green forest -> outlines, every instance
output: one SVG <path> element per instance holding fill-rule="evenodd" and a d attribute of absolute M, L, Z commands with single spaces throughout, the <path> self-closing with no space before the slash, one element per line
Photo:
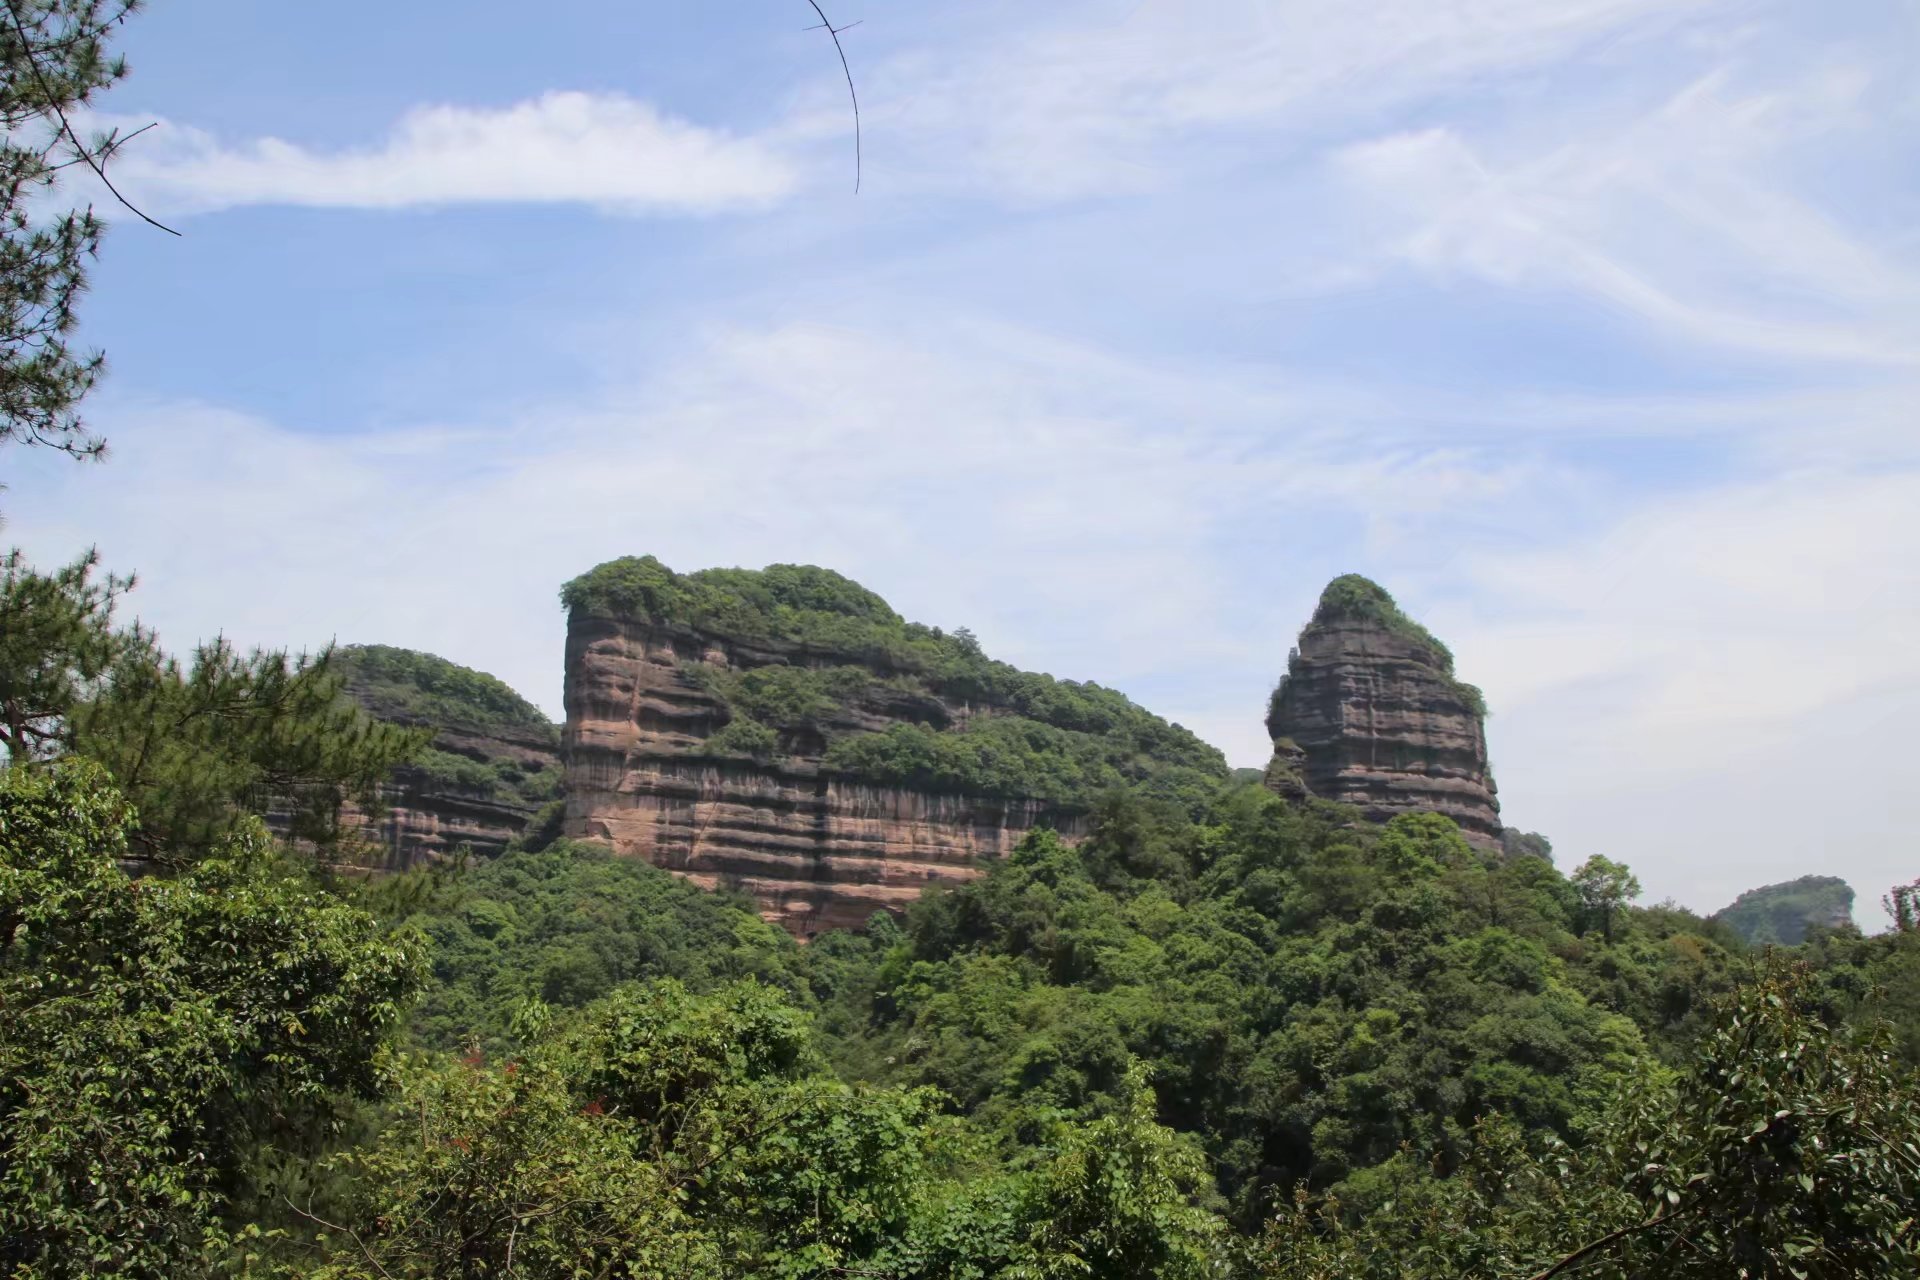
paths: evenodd
<path fill-rule="evenodd" d="M 388 646 L 244 649 L 221 637 L 178 651 L 128 612 L 134 579 L 103 571 L 99 554 L 38 566 L 19 549 L 0 557 L 0 1270 L 5 1280 L 839 1280 L 1827 1280 L 1920 1278 L 1920 880 L 1885 891 L 1890 928 L 1869 936 L 1849 921 L 1850 888 L 1820 876 L 1766 889 L 1711 917 L 1643 899 L 1628 850 L 1562 867 L 1538 834 L 1482 848 L 1432 812 L 1368 823 L 1356 808 L 1277 794 L 1192 734 L 1112 691 L 992 661 L 970 633 L 917 626 L 838 572 L 804 565 L 675 573 L 650 556 L 604 563 L 561 590 L 571 618 L 688 627 L 792 658 L 756 669 L 686 672 L 728 710 L 707 751 L 767 761 L 808 742 L 827 773 L 948 793 L 1046 801 L 1075 813 L 1073 833 L 1040 825 L 966 881 L 934 886 L 903 912 L 798 942 L 748 900 L 563 835 L 561 772 L 452 748 L 488 732 L 558 751 L 559 729 L 505 683 L 442 658 Z M 104 222 L 43 204 L 62 170 L 102 167 L 121 140 L 72 125 L 125 70 L 110 46 L 135 4 L 7 0 L 0 90 L 0 445 L 96 459 L 105 447 L 80 412 L 104 365 L 73 336 Z M 499 857 L 450 856 L 387 874 L 361 855 L 398 778 L 498 801 L 529 821 Z M 1323 607 L 1388 625 L 1452 678 L 1452 656 L 1367 579 L 1341 577 Z M 847 711 L 880 689 L 927 712 L 882 730 L 849 729 Z"/>
<path fill-rule="evenodd" d="M 260 820 L 290 797 L 349 799 L 356 780 L 429 752 L 433 725 L 534 724 L 537 714 L 489 677 L 401 650 L 198 656 L 184 669 L 113 613 L 122 587 L 81 564 L 43 576 L 15 558 L 4 581 L 7 719 L 39 707 L 38 734 L 0 776 L 0 1261 L 16 1277 L 234 1275 L 336 1277 L 618 1276 L 1165 1277 L 1915 1276 L 1915 1187 L 1920 1174 L 1920 890 L 1894 890 L 1888 933 L 1815 925 L 1798 946 L 1751 944 L 1729 921 L 1641 903 L 1631 868 L 1598 857 L 1564 871 L 1537 835 L 1482 852 L 1438 815 L 1409 814 L 1375 828 L 1336 804 L 1287 802 L 1244 775 L 1174 798 L 1120 775 L 1096 795 L 1084 840 L 1038 829 L 980 878 L 802 946 L 749 903 L 537 826 L 496 860 L 443 862 L 384 877 L 351 872 L 312 838 L 274 838 Z M 167 784 L 128 769 L 121 681 L 170 699 L 180 773 L 230 779 L 183 827 Z"/>

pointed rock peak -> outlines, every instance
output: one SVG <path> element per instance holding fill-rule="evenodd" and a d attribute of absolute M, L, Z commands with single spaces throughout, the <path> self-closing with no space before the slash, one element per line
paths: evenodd
<path fill-rule="evenodd" d="M 1484 706 L 1478 690 L 1454 677 L 1452 652 L 1424 627 L 1402 612 L 1386 589 L 1359 574 L 1335 578 L 1322 594 L 1310 622 L 1302 632 L 1270 704 L 1267 725 L 1277 747 L 1266 785 L 1284 795 L 1306 794 L 1360 807 L 1370 819 L 1383 822 L 1404 811 L 1433 811 L 1454 818 L 1471 841 L 1492 847 L 1502 832 L 1484 737 Z"/>
<path fill-rule="evenodd" d="M 1446 673 L 1453 672 L 1453 656 L 1449 648 L 1423 626 L 1402 611 L 1391 594 L 1378 584 L 1360 574 L 1345 574 L 1332 580 L 1323 591 L 1308 628 L 1344 623 L 1371 624 L 1385 632 L 1425 647 Z"/>

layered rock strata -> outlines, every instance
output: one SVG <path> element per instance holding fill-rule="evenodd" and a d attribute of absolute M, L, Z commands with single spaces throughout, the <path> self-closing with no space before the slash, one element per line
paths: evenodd
<path fill-rule="evenodd" d="M 377 720 L 431 733 L 429 745 L 416 763 L 399 766 L 381 790 L 381 808 L 371 815 L 351 809 L 342 817 L 365 841 L 357 860 L 396 871 L 450 857 L 463 846 L 477 857 L 495 857 L 526 829 L 543 807 L 558 797 L 562 773 L 558 730 L 532 705 L 492 677 L 425 653 L 382 646 L 351 646 L 335 655 L 345 693 Z"/>
<path fill-rule="evenodd" d="M 825 929 L 863 925 L 875 910 L 901 910 L 930 884 L 980 875 L 982 861 L 1003 856 L 1037 825 L 1076 835 L 1083 821 L 1076 813 L 1035 801 L 997 799 L 884 786 L 837 775 L 820 763 L 827 740 L 910 722 L 941 729 L 992 709 L 958 704 L 906 687 L 870 658 L 864 661 L 876 680 L 807 733 L 789 736 L 778 755 L 758 760 L 708 743 L 729 718 L 727 705 L 702 678 L 704 672 L 742 672 L 768 666 L 843 666 L 857 659 L 776 640 L 743 640 L 677 623 L 592 616 L 572 613 L 566 651 L 566 835 L 602 842 L 701 884 L 742 890 L 758 901 L 763 916 L 804 938 Z"/>
<path fill-rule="evenodd" d="M 1477 690 L 1453 678 L 1451 654 L 1425 631 L 1404 617 L 1384 591 L 1366 580 L 1350 577 L 1333 583 L 1300 638 L 1270 707 L 1267 724 L 1277 751 L 1267 781 L 1273 790 L 1359 806 L 1370 820 L 1384 822 L 1401 813 L 1430 810 L 1454 819 L 1469 840 L 1483 847 L 1497 847 L 1502 828 L 1484 734 L 1484 712 Z"/>
<path fill-rule="evenodd" d="M 350 812 L 345 819 L 357 825 L 382 852 L 385 869 L 398 870 L 450 857 L 464 845 L 476 857 L 497 857 L 513 839 L 523 834 L 547 801 L 528 797 L 522 789 L 494 782 L 476 783 L 450 777 L 429 768 L 408 765 L 396 768 L 392 781 L 381 788 L 381 810 L 373 816 Z M 522 777 L 558 779 L 561 773 L 560 754 L 551 735 L 520 729 L 473 730 L 439 729 L 432 740 L 434 749 L 490 769 L 507 760 Z"/>

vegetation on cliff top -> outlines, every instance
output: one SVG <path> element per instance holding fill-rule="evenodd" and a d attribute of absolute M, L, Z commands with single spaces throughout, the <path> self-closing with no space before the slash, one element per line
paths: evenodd
<path fill-rule="evenodd" d="M 351 645 L 334 650 L 335 667 L 349 693 L 372 714 L 385 721 L 479 730 L 512 728 L 536 730 L 536 735 L 558 742 L 558 731 L 546 714 L 496 677 L 424 652 L 384 645 Z"/>
<path fill-rule="evenodd" d="M 1482 690 L 1454 675 L 1454 657 L 1450 649 L 1424 626 L 1404 613 L 1389 592 L 1363 575 L 1350 573 L 1334 578 L 1322 592 L 1308 627 L 1339 621 L 1365 621 L 1416 644 L 1430 654 L 1442 679 L 1473 713 L 1484 718 L 1489 713 Z M 1289 655 L 1288 672 L 1274 690 L 1269 701 L 1268 722 L 1270 729 L 1276 722 L 1284 688 L 1300 662 L 1297 648 Z"/>
<path fill-rule="evenodd" d="M 713 569 L 678 575 L 652 556 L 610 561 L 566 584 L 560 598 L 573 613 L 681 625 L 727 639 L 789 645 L 798 662 L 728 672 L 688 663 L 687 674 L 727 705 L 733 717 L 708 740 L 708 750 L 768 758 L 806 741 L 837 772 L 869 781 L 1006 799 L 1027 798 L 1084 807 L 1107 788 L 1138 782 L 1195 801 L 1227 773 L 1223 755 L 1185 729 L 1155 716 L 1113 689 L 1024 671 L 987 657 L 972 635 L 907 622 L 875 594 L 837 573 L 811 566 L 775 565 L 763 570 Z M 928 698 L 944 704 L 878 731 L 849 728 L 847 712 L 865 698 Z"/>
<path fill-rule="evenodd" d="M 489 741 L 492 735 L 507 735 L 518 741 L 558 749 L 559 729 L 541 710 L 496 677 L 423 652 L 385 645 L 354 645 L 334 651 L 336 667 L 351 699 L 379 721 L 460 735 L 457 750 L 450 750 L 445 735 L 419 750 L 399 775 L 402 781 L 424 782 L 432 788 L 534 810 L 558 797 L 563 781 L 556 757 L 552 764 L 529 760 Z"/>
<path fill-rule="evenodd" d="M 1323 591 L 1311 619 L 1314 624 L 1344 619 L 1358 619 L 1372 622 L 1390 632 L 1423 645 L 1437 657 L 1443 669 L 1450 674 L 1453 668 L 1453 656 L 1449 648 L 1421 624 L 1404 613 L 1390 593 L 1373 581 L 1360 574 L 1345 574 L 1333 579 Z"/>
<path fill-rule="evenodd" d="M 1804 941 L 1811 926 L 1830 928 L 1851 921 L 1855 893 L 1845 880 L 1833 876 L 1809 875 L 1790 881 L 1756 888 L 1743 893 L 1731 904 L 1713 916 L 1736 932 L 1751 945 L 1770 943 L 1796 945 Z"/>
<path fill-rule="evenodd" d="M 680 575 L 651 555 L 608 561 L 566 583 L 561 590 L 561 602 L 572 613 L 679 623 L 740 639 L 777 639 L 805 644 L 817 639 L 833 650 L 843 648 L 842 638 L 905 632 L 908 625 L 880 597 L 834 571 L 812 566 L 779 564 L 759 571 L 715 568 Z M 830 620 L 837 618 L 867 625 L 836 632 Z"/>

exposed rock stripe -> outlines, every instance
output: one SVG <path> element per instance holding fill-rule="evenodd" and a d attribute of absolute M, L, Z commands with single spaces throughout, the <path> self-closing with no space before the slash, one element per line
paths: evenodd
<path fill-rule="evenodd" d="M 689 672 L 700 665 L 739 670 L 777 663 L 821 665 L 858 660 L 769 642 L 742 643 L 682 626 L 576 616 L 570 621 L 566 659 L 567 836 L 606 843 L 621 855 L 639 857 L 707 887 L 732 886 L 756 898 L 764 917 L 804 937 L 824 929 L 861 925 L 875 910 L 900 910 L 932 883 L 976 877 L 984 860 L 1003 856 L 1039 824 L 1077 833 L 1080 817 L 1033 801 L 1006 801 L 872 785 L 824 772 L 816 755 L 795 754 L 764 762 L 709 751 L 705 740 L 726 722 L 727 711 Z M 901 718 L 949 724 L 979 710 L 877 687 L 841 715 L 828 731 L 875 730 Z"/>
<path fill-rule="evenodd" d="M 1359 806 L 1372 821 L 1385 821 L 1404 811 L 1433 811 L 1451 817 L 1470 840 L 1487 847 L 1497 843 L 1501 829 L 1496 791 L 1489 764 L 1482 716 L 1472 692 L 1451 678 L 1443 651 L 1415 636 L 1406 635 L 1366 617 L 1340 615 L 1323 609 L 1302 633 L 1267 720 L 1277 748 L 1267 785 L 1282 792 L 1301 787 L 1315 797 Z"/>

